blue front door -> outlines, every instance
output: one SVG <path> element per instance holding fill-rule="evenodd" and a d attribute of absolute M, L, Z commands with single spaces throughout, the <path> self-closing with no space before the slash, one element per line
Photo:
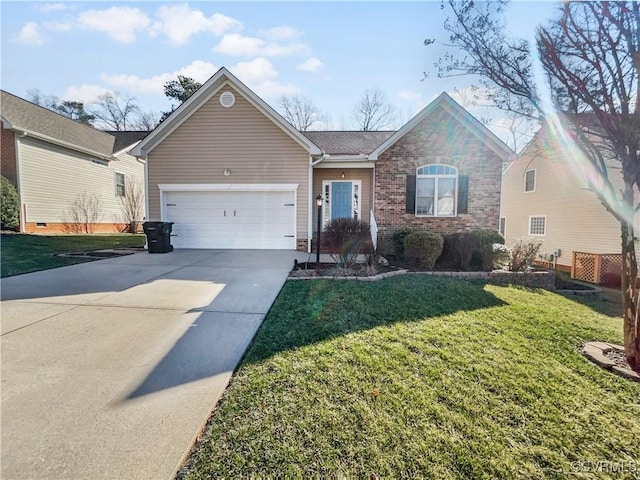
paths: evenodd
<path fill-rule="evenodd" d="M 353 199 L 352 194 L 352 182 L 332 182 L 331 216 L 332 219 L 339 218 L 348 218 L 352 217 L 352 203 Z"/>

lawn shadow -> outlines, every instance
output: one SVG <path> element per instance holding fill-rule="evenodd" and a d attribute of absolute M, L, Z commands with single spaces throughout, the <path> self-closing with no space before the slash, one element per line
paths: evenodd
<path fill-rule="evenodd" d="M 506 305 L 506 303 L 485 289 L 486 283 L 439 277 L 416 276 L 412 275 L 392 278 L 377 282 L 336 281 L 330 280 L 288 282 L 282 290 L 270 312 L 260 328 L 243 361 L 250 362 L 259 362 L 283 351 L 292 350 L 340 336 L 400 322 L 410 322 L 452 314 L 461 311 L 470 311 Z"/>
<path fill-rule="evenodd" d="M 601 290 L 600 297 L 586 296 L 567 294 L 563 294 L 561 289 L 555 292 L 562 295 L 566 298 L 580 304 L 588 307 L 598 313 L 616 318 L 621 318 L 623 314 L 622 292 L 618 289 L 599 287 Z"/>

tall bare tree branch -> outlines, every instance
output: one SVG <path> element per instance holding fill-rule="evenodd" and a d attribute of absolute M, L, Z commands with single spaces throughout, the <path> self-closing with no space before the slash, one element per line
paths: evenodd
<path fill-rule="evenodd" d="M 381 130 L 387 128 L 391 128 L 396 121 L 396 108 L 387 101 L 383 92 L 377 89 L 370 89 L 365 92 L 359 102 L 355 105 L 353 114 L 357 127 L 363 131 L 368 131 Z"/>
<path fill-rule="evenodd" d="M 310 99 L 306 97 L 302 97 L 297 95 L 291 96 L 281 96 L 279 103 L 280 109 L 283 117 L 297 129 L 301 131 L 308 131 L 319 119 L 319 112 L 313 105 Z"/>

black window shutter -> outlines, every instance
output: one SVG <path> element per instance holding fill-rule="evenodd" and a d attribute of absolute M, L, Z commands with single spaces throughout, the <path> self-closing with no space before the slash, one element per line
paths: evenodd
<path fill-rule="evenodd" d="M 415 213 L 416 186 L 416 175 L 406 175 L 406 213 Z"/>
<path fill-rule="evenodd" d="M 457 214 L 468 214 L 468 203 L 469 181 L 469 175 L 460 175 L 458 179 L 458 199 Z"/>

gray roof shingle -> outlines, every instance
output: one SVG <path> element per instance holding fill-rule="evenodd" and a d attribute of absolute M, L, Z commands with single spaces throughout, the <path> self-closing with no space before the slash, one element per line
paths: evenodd
<path fill-rule="evenodd" d="M 115 137 L 115 141 L 113 149 L 113 153 L 118 152 L 136 143 L 141 140 L 145 137 L 151 132 L 147 131 L 107 131 L 105 132 Z"/>
<path fill-rule="evenodd" d="M 0 113 L 2 117 L 18 130 L 22 129 L 52 139 L 56 141 L 100 154 L 110 158 L 114 150 L 115 139 L 113 136 L 77 122 L 7 92 L 1 90 L 0 105 Z"/>
<path fill-rule="evenodd" d="M 301 133 L 305 136 L 329 155 L 349 155 L 368 154 L 374 150 L 392 135 L 396 132 L 392 131 L 307 131 Z"/>

